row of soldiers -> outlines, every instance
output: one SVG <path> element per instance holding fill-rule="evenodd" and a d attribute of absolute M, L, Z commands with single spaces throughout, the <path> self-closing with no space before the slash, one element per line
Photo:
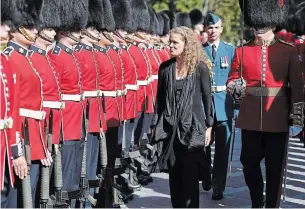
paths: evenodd
<path fill-rule="evenodd" d="M 141 185 L 151 182 L 150 169 L 155 150 L 148 144 L 150 122 L 153 114 L 157 86 L 159 65 L 170 58 L 168 42 L 170 28 L 174 27 L 175 15 L 167 11 L 157 13 L 142 0 L 6 0 L 1 2 L 1 42 L 7 44 L 1 55 L 1 118 L 0 122 L 1 134 L 1 207 L 71 207 L 95 206 L 100 207 L 116 207 L 131 198 L 133 190 L 140 189 Z"/>

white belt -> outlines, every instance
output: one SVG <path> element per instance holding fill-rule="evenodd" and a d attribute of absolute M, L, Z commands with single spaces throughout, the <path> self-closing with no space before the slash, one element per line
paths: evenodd
<path fill-rule="evenodd" d="M 65 101 L 74 101 L 78 102 L 83 100 L 83 95 L 81 94 L 62 94 L 62 100 Z"/>
<path fill-rule="evenodd" d="M 123 90 L 117 90 L 117 95 L 119 96 L 126 95 L 127 94 L 127 90 L 125 89 Z"/>
<path fill-rule="evenodd" d="M 135 91 L 139 89 L 139 86 L 137 85 L 126 84 L 126 89 L 129 90 L 134 90 Z"/>
<path fill-rule="evenodd" d="M 147 79 L 148 81 L 148 83 L 154 82 L 152 81 L 154 80 L 152 76 Z"/>
<path fill-rule="evenodd" d="M 46 113 L 45 111 L 39 111 L 22 108 L 19 108 L 19 115 L 25 117 L 32 118 L 34 119 L 41 120 L 45 119 Z"/>
<path fill-rule="evenodd" d="M 212 86 L 211 88 L 212 92 L 215 92 L 226 91 L 226 86 L 225 85 L 223 86 Z"/>
<path fill-rule="evenodd" d="M 137 80 L 137 85 L 141 86 L 145 86 L 149 84 L 148 80 Z"/>
<path fill-rule="evenodd" d="M 2 120 L 4 119 L 0 119 L 0 130 L 8 129 L 12 128 L 13 124 L 13 120 L 10 116 L 9 118 Z"/>
<path fill-rule="evenodd" d="M 152 75 L 152 79 L 154 80 L 158 80 L 158 75 Z"/>
<path fill-rule="evenodd" d="M 99 91 L 84 91 L 83 94 L 85 98 L 90 97 L 98 97 L 99 95 Z"/>
<path fill-rule="evenodd" d="M 43 107 L 48 108 L 59 109 L 63 109 L 65 108 L 65 104 L 64 102 L 56 101 L 43 101 Z"/>
<path fill-rule="evenodd" d="M 116 97 L 117 95 L 117 91 L 101 91 L 100 94 L 105 96 L 106 97 Z"/>

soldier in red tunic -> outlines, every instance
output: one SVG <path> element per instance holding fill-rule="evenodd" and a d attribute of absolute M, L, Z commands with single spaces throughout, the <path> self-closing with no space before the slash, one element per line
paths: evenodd
<path fill-rule="evenodd" d="M 16 92 L 15 88 L 16 84 L 16 74 L 14 70 L 10 68 L 7 56 L 1 52 L 0 77 L 0 90 L 1 88 L 0 97 L 1 101 L 0 118 L 0 154 L 1 152 L 0 161 L 0 180 L 1 202 L 1 208 L 13 208 L 17 207 L 16 196 L 15 190 L 13 190 L 15 182 L 14 169 L 16 175 L 21 179 L 28 174 L 27 164 L 23 155 L 22 157 L 22 146 L 20 138 L 20 134 L 16 129 L 17 115 L 13 113 L 14 100 L 14 96 Z M 14 1 L 10 2 L 10 3 L 6 1 L 1 3 L 1 27 L 0 31 L 1 35 L 1 45 L 6 45 L 9 39 L 9 34 L 10 28 L 8 25 L 12 20 L 20 18 L 16 12 L 12 10 L 16 6 Z"/>
<path fill-rule="evenodd" d="M 63 190 L 68 192 L 70 200 L 77 199 L 81 197 L 79 190 L 81 172 L 81 168 L 84 148 L 84 140 L 86 132 L 84 124 L 85 122 L 84 117 L 85 103 L 83 99 L 84 89 L 83 91 L 81 68 L 80 63 L 77 59 L 73 50 L 73 48 L 80 40 L 80 31 L 85 28 L 87 22 L 88 2 L 76 0 L 72 1 L 68 0 L 66 1 L 62 0 L 58 2 L 58 8 L 60 8 L 60 18 L 61 24 L 57 35 L 58 39 L 56 44 L 53 49 L 48 52 L 50 58 L 55 70 L 58 74 L 61 92 L 61 101 L 65 101 L 65 107 L 62 111 L 63 117 L 63 133 L 64 143 L 62 155 Z"/>
<path fill-rule="evenodd" d="M 36 15 L 36 8 L 41 7 L 39 2 L 22 1 L 20 5 L 20 11 L 23 17 L 18 21 L 13 23 L 15 28 L 11 31 L 11 39 L 4 52 L 8 57 L 8 61 L 11 68 L 16 70 L 17 85 L 16 90 L 20 94 L 15 94 L 15 103 L 12 110 L 20 115 L 20 120 L 16 121 L 17 129 L 19 131 L 27 150 L 25 151 L 28 162 L 30 162 L 30 178 L 32 193 L 33 206 L 35 206 L 35 201 L 36 191 L 40 170 L 40 165 L 50 166 L 52 159 L 49 152 L 46 147 L 44 128 L 45 112 L 42 108 L 43 96 L 43 92 L 41 78 L 34 66 L 30 58 L 31 51 L 28 50 L 29 46 L 34 43 L 37 35 L 37 31 L 35 27 Z M 28 200 L 28 204 L 32 201 Z M 24 201 L 23 204 L 27 204 Z M 29 205 L 23 205 L 27 207 Z"/>
<path fill-rule="evenodd" d="M 77 44 L 74 50 L 80 65 L 82 76 L 81 82 L 83 87 L 85 102 L 86 100 L 86 119 L 88 122 L 88 131 L 86 147 L 86 178 L 91 182 L 97 180 L 97 173 L 99 150 L 103 149 L 100 145 L 100 140 L 104 140 L 106 129 L 107 131 L 106 121 L 105 117 L 102 115 L 104 112 L 102 104 L 103 102 L 101 97 L 102 95 L 99 89 L 99 83 L 105 80 L 99 80 L 99 67 L 104 64 L 99 62 L 99 54 L 95 48 L 94 50 L 94 45 L 100 41 L 100 36 L 98 31 L 96 28 L 96 24 L 98 17 L 95 15 L 100 12 L 98 7 L 95 5 L 99 2 L 94 0 L 89 2 L 88 23 L 87 21 L 86 29 L 81 30 L 81 42 Z M 98 187 L 99 183 L 91 184 L 89 182 L 90 188 L 90 195 L 94 196 L 94 188 Z M 90 206 L 89 201 L 86 201 L 86 206 Z M 100 166 L 106 166 L 105 164 Z"/>
<path fill-rule="evenodd" d="M 245 180 L 249 188 L 252 202 L 252 207 L 263 207 L 264 203 L 263 191 L 264 187 L 263 177 L 261 172 L 260 163 L 263 158 L 265 159 L 266 173 L 266 208 L 279 207 L 280 203 L 284 164 L 286 158 L 289 127 L 296 126 L 303 127 L 303 84 L 301 67 L 296 50 L 293 46 L 279 39 L 275 38 L 274 29 L 281 24 L 286 16 L 286 6 L 282 1 L 274 0 L 246 0 L 244 7 L 245 23 L 249 26 L 255 28 L 255 39 L 241 47 L 237 48 L 232 64 L 227 83 L 227 91 L 235 98 L 239 98 L 239 95 L 245 95 L 242 100 L 236 126 L 242 129 L 242 144 L 241 159 Z"/>

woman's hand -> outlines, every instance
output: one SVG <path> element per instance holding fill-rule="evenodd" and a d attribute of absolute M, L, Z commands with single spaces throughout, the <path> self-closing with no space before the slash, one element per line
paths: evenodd
<path fill-rule="evenodd" d="M 209 146 L 212 138 L 211 134 L 212 136 L 212 127 L 208 127 L 210 128 L 207 128 L 205 135 L 205 146 Z"/>

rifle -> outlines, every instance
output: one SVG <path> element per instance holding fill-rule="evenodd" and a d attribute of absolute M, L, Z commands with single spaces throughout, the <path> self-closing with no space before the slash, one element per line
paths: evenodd
<path fill-rule="evenodd" d="M 31 183 L 30 179 L 30 175 L 28 175 L 22 179 L 22 189 L 23 207 L 26 208 L 33 208 Z M 23 153 L 27 163 L 29 173 L 30 173 L 31 161 L 31 154 L 29 138 L 28 122 L 27 118 L 25 118 L 24 133 L 24 153 Z"/>
<path fill-rule="evenodd" d="M 49 186 L 50 176 L 50 170 L 51 170 L 49 166 L 42 166 L 41 173 L 41 181 L 40 200 L 40 208 L 47 208 L 47 206 L 48 200 L 50 195 L 49 194 L 50 184 Z M 50 152 L 52 152 L 52 143 L 53 123 L 53 111 L 54 110 L 50 109 L 49 122 L 45 121 L 45 134 L 47 141 L 47 150 Z"/>
<path fill-rule="evenodd" d="M 81 197 L 77 199 L 77 204 L 78 208 L 83 208 L 84 206 L 84 204 L 89 195 L 89 183 L 87 178 L 86 177 L 87 158 L 87 145 L 88 129 L 88 125 L 89 121 L 86 113 L 87 111 L 87 107 L 89 109 L 89 101 L 87 100 L 84 113 L 84 117 L 85 129 L 85 133 L 84 148 L 82 162 L 81 168 L 80 187 Z"/>

